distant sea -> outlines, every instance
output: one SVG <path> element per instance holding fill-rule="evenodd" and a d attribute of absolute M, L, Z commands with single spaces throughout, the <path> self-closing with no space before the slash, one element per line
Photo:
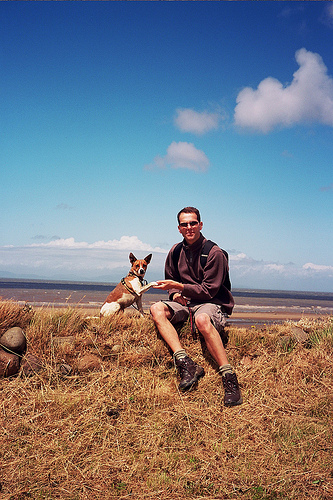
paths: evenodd
<path fill-rule="evenodd" d="M 99 308 L 115 285 L 114 283 L 75 281 L 35 280 L 21 279 L 0 278 L 0 298 L 7 300 L 12 300 L 38 306 L 52 306 L 56 307 L 74 305 L 90 308 Z M 267 313 L 288 311 L 293 312 L 305 312 L 321 314 L 333 314 L 333 293 L 319 292 L 243 289 L 233 289 L 232 293 L 235 299 L 235 307 L 234 312 L 241 313 Z M 166 297 L 166 292 L 151 289 L 143 296 L 144 307 L 147 309 L 151 303 Z"/>

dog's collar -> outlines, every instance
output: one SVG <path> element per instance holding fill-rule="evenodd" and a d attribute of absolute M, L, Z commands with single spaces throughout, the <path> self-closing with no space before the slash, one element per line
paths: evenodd
<path fill-rule="evenodd" d="M 127 274 L 130 276 L 133 276 L 137 278 L 138 278 L 142 285 L 144 285 L 148 284 L 147 280 L 146 280 L 143 278 L 135 274 L 135 273 L 131 271 Z M 125 279 L 124 277 L 123 279 Z"/>

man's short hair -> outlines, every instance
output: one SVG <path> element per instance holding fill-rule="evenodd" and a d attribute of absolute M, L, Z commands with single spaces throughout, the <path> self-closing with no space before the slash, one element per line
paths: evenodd
<path fill-rule="evenodd" d="M 186 207 L 179 211 L 179 213 L 177 215 L 178 224 L 180 223 L 180 219 L 179 218 L 182 213 L 195 213 L 197 217 L 198 222 L 202 222 L 201 221 L 200 213 L 198 209 L 194 207 Z"/>

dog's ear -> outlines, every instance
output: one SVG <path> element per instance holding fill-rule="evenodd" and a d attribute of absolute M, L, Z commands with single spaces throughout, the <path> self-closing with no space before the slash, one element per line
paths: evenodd
<path fill-rule="evenodd" d="M 137 260 L 133 253 L 130 253 L 129 256 L 130 263 L 132 264 Z"/>
<path fill-rule="evenodd" d="M 149 255 L 144 258 L 144 259 L 148 265 L 150 263 L 152 256 L 152 254 L 149 254 Z"/>

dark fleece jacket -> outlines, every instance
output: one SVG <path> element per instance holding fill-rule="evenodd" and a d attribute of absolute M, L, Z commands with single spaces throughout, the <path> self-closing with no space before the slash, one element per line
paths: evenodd
<path fill-rule="evenodd" d="M 223 252 L 217 245 L 213 246 L 209 253 L 204 270 L 200 264 L 200 258 L 201 250 L 206 240 L 202 234 L 199 239 L 191 246 L 187 245 L 184 239 L 178 262 L 178 270 L 180 278 L 180 282 L 184 284 L 183 296 L 190 299 L 191 303 L 213 303 L 221 305 L 223 309 L 227 314 L 231 315 L 234 305 L 234 300 L 229 290 L 225 287 L 221 286 L 229 269 L 227 260 Z M 167 257 L 165 265 L 165 278 L 179 281 L 178 273 L 174 266 L 172 256 L 176 244 L 171 249 Z M 170 299 L 177 290 L 169 290 Z"/>

